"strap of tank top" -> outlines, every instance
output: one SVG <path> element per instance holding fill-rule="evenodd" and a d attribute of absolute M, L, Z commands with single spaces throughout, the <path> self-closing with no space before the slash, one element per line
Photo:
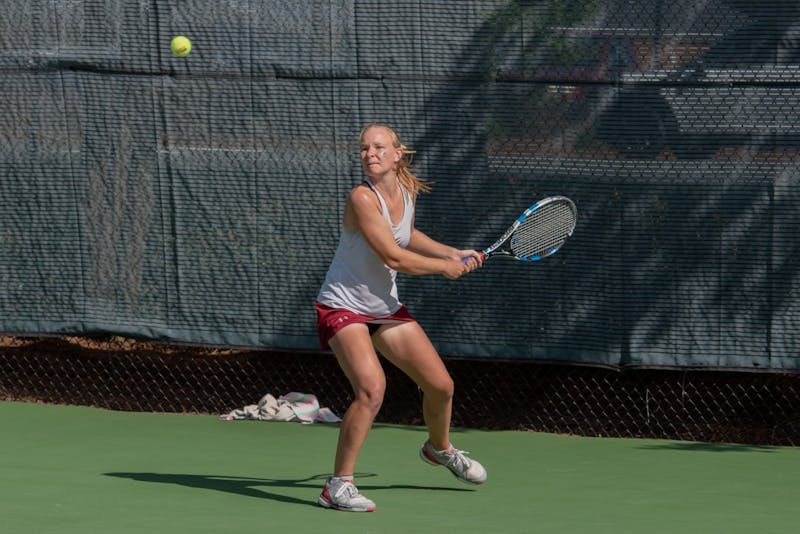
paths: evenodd
<path fill-rule="evenodd" d="M 391 223 L 391 217 L 387 205 L 384 200 L 382 196 L 374 185 L 369 179 L 370 178 L 365 178 L 364 181 L 368 186 L 376 195 L 379 200 L 382 209 L 382 213 L 385 219 Z"/>

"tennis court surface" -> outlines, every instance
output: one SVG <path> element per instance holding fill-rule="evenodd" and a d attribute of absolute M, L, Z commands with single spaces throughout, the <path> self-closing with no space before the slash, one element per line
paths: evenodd
<path fill-rule="evenodd" d="M 470 533 L 796 533 L 797 481 L 800 476 L 800 449 L 650 440 L 591 438 L 525 432 L 454 430 L 452 439 L 457 446 L 473 453 L 490 470 L 488 484 L 477 488 L 459 483 L 446 471 L 421 463 L 416 452 L 426 435 L 421 427 L 378 425 L 370 435 L 361 456 L 357 481 L 362 492 L 377 502 L 379 510 L 367 515 L 324 510 L 315 504 L 324 476 L 330 471 L 338 428 L 334 425 L 305 425 L 281 422 L 221 421 L 215 416 L 121 412 L 80 407 L 0 401 L 3 438 L 0 443 L 0 516 L 8 533 L 242 533 L 263 532 L 368 533 L 449 532 Z"/>

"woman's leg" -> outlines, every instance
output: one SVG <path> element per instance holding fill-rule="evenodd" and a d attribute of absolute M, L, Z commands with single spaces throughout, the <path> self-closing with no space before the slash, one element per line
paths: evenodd
<path fill-rule="evenodd" d="M 452 403 L 454 388 L 453 382 L 445 366 L 427 335 L 416 321 L 383 325 L 373 337 L 375 344 L 383 355 L 412 379 L 423 390 L 423 415 L 429 434 L 429 441 L 436 450 L 443 450 L 450 447 L 449 434 L 452 411 Z"/>
<path fill-rule="evenodd" d="M 446 467 L 461 481 L 473 484 L 483 484 L 487 479 L 486 469 L 478 462 L 468 457 L 466 452 L 453 448 L 449 440 L 449 430 L 452 412 L 453 382 L 440 357 L 420 325 L 415 322 L 410 322 L 383 326 L 373 337 L 377 347 L 385 357 L 411 377 L 423 391 L 423 413 L 430 437 L 420 451 L 420 457 L 429 464 Z"/>
<path fill-rule="evenodd" d="M 354 399 L 341 421 L 334 468 L 334 476 L 354 475 L 357 457 L 383 401 L 386 383 L 384 373 L 372 343 L 366 324 L 351 324 L 339 331 L 329 342 L 337 358 L 339 364 L 349 381 L 354 392 Z"/>

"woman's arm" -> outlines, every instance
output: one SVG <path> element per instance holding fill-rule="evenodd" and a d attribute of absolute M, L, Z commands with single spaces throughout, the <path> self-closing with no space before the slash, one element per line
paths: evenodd
<path fill-rule="evenodd" d="M 361 232 L 370 246 L 388 267 L 402 273 L 416 275 L 440 274 L 451 279 L 455 279 L 472 270 L 473 266 L 462 263 L 455 249 L 439 244 L 427 237 L 417 238 L 422 244 L 423 249 L 427 246 L 446 253 L 438 256 L 419 253 L 417 249 L 411 247 L 404 249 L 397 244 L 389 226 L 383 217 L 375 195 L 366 187 L 358 186 L 349 194 L 345 211 L 344 225 Z M 416 231 L 412 229 L 412 242 Z"/>
<path fill-rule="evenodd" d="M 459 249 L 446 245 L 431 238 L 421 231 L 412 226 L 411 238 L 409 242 L 408 249 L 424 256 L 438 258 L 457 259 L 460 261 L 465 258 L 474 258 L 478 265 L 482 263 L 481 258 L 477 251 L 468 249 L 464 250 Z"/>

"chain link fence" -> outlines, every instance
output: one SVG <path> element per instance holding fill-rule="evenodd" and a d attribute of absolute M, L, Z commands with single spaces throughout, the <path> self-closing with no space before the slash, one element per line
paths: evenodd
<path fill-rule="evenodd" d="M 792 446 L 800 444 L 800 374 L 680 370 L 608 369 L 585 366 L 546 364 L 528 362 L 445 358 L 456 385 L 453 420 L 454 427 L 499 430 L 521 430 L 608 437 L 645 438 Z M 350 387 L 330 353 L 227 350 L 165 345 L 112 337 L 100 339 L 82 338 L 16 338 L 0 347 L 0 399 L 81 405 L 127 411 L 221 414 L 256 402 L 265 394 L 281 395 L 293 390 L 315 394 L 322 404 L 342 416 L 351 399 Z M 421 426 L 421 395 L 414 383 L 391 365 L 384 363 L 388 392 L 377 422 Z"/>

